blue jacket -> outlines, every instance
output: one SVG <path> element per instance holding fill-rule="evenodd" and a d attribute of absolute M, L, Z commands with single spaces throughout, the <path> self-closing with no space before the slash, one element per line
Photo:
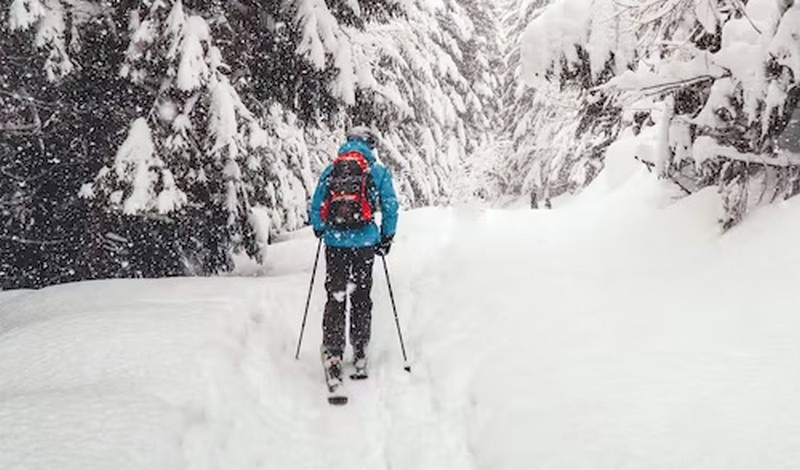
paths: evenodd
<path fill-rule="evenodd" d="M 326 245 L 334 247 L 363 247 L 377 245 L 380 241 L 382 236 L 394 236 L 398 218 L 398 203 L 390 171 L 378 162 L 367 144 L 357 139 L 350 139 L 339 148 L 339 154 L 356 151 L 364 155 L 370 166 L 370 173 L 374 183 L 370 187 L 368 196 L 370 201 L 377 201 L 377 206 L 373 209 L 381 211 L 381 225 L 380 230 L 374 221 L 365 226 L 354 229 L 338 229 L 331 227 L 327 227 L 321 216 L 321 209 L 325 198 L 328 192 L 328 177 L 332 171 L 332 164 L 328 165 L 322 172 L 311 202 L 309 218 L 314 230 L 325 232 L 323 238 Z"/>

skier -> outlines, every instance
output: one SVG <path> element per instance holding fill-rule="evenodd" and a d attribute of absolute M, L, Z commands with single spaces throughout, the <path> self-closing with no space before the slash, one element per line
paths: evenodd
<path fill-rule="evenodd" d="M 345 333 L 347 300 L 349 295 L 350 315 L 349 337 L 353 352 L 354 378 L 367 378 L 367 350 L 370 342 L 372 301 L 370 295 L 372 284 L 372 273 L 375 255 L 386 256 L 390 251 L 398 219 L 398 204 L 390 171 L 377 161 L 374 153 L 379 141 L 378 133 L 368 128 L 359 126 L 350 130 L 344 143 L 340 146 L 337 157 L 322 172 L 311 202 L 310 219 L 315 235 L 322 238 L 325 244 L 327 300 L 323 317 L 323 337 L 321 352 L 329 388 L 333 392 L 341 382 L 343 352 L 346 346 Z M 374 211 L 381 211 L 380 229 L 374 218 Z"/>

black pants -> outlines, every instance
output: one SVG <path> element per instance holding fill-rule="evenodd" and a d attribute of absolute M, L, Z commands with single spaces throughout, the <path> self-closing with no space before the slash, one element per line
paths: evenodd
<path fill-rule="evenodd" d="M 346 312 L 348 293 L 350 302 L 350 342 L 354 349 L 366 347 L 370 341 L 372 300 L 370 296 L 372 284 L 372 273 L 376 248 L 371 247 L 350 248 L 326 247 L 326 260 L 327 266 L 325 287 L 327 292 L 327 300 L 323 320 L 323 345 L 330 353 L 341 356 L 345 348 Z"/>

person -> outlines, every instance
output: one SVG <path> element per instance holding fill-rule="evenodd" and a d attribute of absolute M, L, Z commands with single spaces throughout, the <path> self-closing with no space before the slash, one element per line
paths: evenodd
<path fill-rule="evenodd" d="M 398 220 L 398 203 L 390 171 L 376 160 L 375 152 L 380 140 L 377 132 L 365 127 L 355 127 L 347 133 L 346 141 L 339 148 L 337 158 L 322 171 L 311 202 L 310 219 L 315 235 L 323 239 L 325 246 L 326 272 L 325 288 L 327 295 L 322 324 L 323 334 L 321 352 L 327 374 L 340 381 L 343 355 L 346 345 L 346 309 L 348 295 L 350 307 L 350 324 L 349 335 L 356 375 L 366 377 L 367 355 L 371 334 L 372 302 L 371 298 L 372 276 L 375 255 L 386 256 L 390 251 Z M 366 195 L 367 205 L 359 204 L 355 211 L 356 223 L 336 219 L 339 209 L 332 197 L 337 193 L 335 186 L 342 192 L 340 162 L 352 158 L 363 165 L 364 175 L 362 194 Z M 381 211 L 380 228 L 372 216 L 374 211 Z"/>

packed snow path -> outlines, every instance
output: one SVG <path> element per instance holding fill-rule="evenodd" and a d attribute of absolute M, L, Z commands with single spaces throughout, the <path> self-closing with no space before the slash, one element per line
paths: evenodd
<path fill-rule="evenodd" d="M 323 291 L 319 270 L 300 361 L 294 355 L 316 242 L 307 231 L 272 247 L 270 262 L 256 277 L 101 281 L 59 286 L 35 292 L 0 292 L 0 468 L 5 469 L 434 469 L 797 469 L 800 462 L 800 199 L 763 209 L 723 237 L 715 224 L 716 194 L 709 190 L 675 203 L 662 184 L 640 173 L 619 185 L 593 186 L 585 197 L 555 211 L 485 210 L 475 207 L 417 210 L 402 214 L 397 241 L 388 260 L 413 373 L 405 373 L 381 264 L 376 264 L 371 378 L 348 386 L 350 404 L 340 408 L 327 405 L 318 354 Z"/>

